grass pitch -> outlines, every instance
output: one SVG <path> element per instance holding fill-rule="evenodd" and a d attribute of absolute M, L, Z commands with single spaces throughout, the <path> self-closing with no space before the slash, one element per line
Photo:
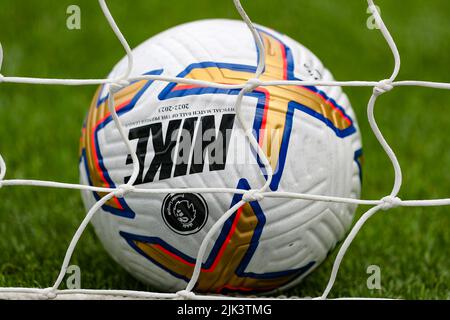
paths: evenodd
<path fill-rule="evenodd" d="M 352 245 L 342 265 L 330 297 L 355 296 L 424 299 L 450 298 L 450 219 L 448 207 L 430 208 L 399 208 L 380 213 L 370 220 Z M 124 53 L 94 0 L 29 1 L 21 0 L 2 0 L 0 11 L 0 36 L 5 52 L 3 75 L 68 78 L 103 78 Z M 78 182 L 78 143 L 82 121 L 94 93 L 95 87 L 38 86 L 11 84 L 0 84 L 0 151 L 8 166 L 7 178 L 39 179 L 72 182 Z M 388 77 L 393 67 L 392 56 L 380 33 L 367 28 L 366 2 L 362 0 L 244 1 L 243 4 L 254 21 L 287 34 L 310 48 L 339 80 L 374 80 Z M 74 232 L 85 213 L 78 191 L 22 187 L 5 187 L 0 190 L 0 286 L 49 287 L 55 280 L 67 246 Z M 404 199 L 427 199 L 448 197 L 450 188 L 450 151 L 450 93 L 443 90 L 406 87 L 396 89 L 380 98 L 376 108 L 376 115 L 381 129 L 397 154 L 403 169 L 404 181 L 400 196 Z M 402 56 L 402 68 L 399 78 L 449 82 L 450 50 L 450 1 L 434 0 L 428 4 L 420 0 L 400 1 L 378 0 L 382 14 L 396 41 Z M 110 0 L 111 11 L 132 47 L 153 35 L 177 24 L 203 18 L 239 18 L 231 1 L 126 1 Z M 80 266 L 82 271 L 82 288 L 151 289 L 138 282 L 108 257 L 90 226 L 78 245 L 72 263 Z M 363 137 L 365 156 L 363 198 L 380 198 L 389 193 L 393 180 L 391 165 L 372 133 L 366 119 L 366 104 L 371 92 L 371 88 L 345 88 L 358 117 Z M 324 264 L 296 288 L 287 293 L 302 296 L 318 296 L 325 287 L 336 251 Z M 82 30 L 72 32 L 66 28 L 66 8 L 71 4 L 80 5 L 82 17 Z M 381 290 L 369 290 L 366 285 L 368 265 L 378 265 L 381 269 Z M 367 209 L 359 207 L 357 217 Z"/>

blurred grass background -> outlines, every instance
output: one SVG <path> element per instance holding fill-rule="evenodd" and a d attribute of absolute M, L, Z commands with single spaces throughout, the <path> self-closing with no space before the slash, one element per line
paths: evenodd
<path fill-rule="evenodd" d="M 378 214 L 369 221 L 352 245 L 342 265 L 330 297 L 355 296 L 423 299 L 450 298 L 450 219 L 448 207 L 430 208 L 399 208 Z M 23 76 L 69 78 L 102 78 L 123 55 L 123 51 L 106 22 L 96 1 L 88 0 L 31 1 L 19 0 L 2 0 L 0 6 L 0 39 L 5 52 L 2 74 L 9 76 Z M 8 84 L 0 84 L 0 151 L 8 166 L 7 178 L 39 179 L 72 182 L 78 182 L 78 146 L 81 124 L 96 88 Z M 393 67 L 392 56 L 380 33 L 367 28 L 367 3 L 363 0 L 276 0 L 244 0 L 243 4 L 254 21 L 287 34 L 310 48 L 333 73 L 338 80 L 374 80 L 388 77 Z M 0 286 L 22 286 L 45 287 L 52 285 L 56 277 L 68 243 L 85 213 L 78 191 L 20 187 L 7 187 L 0 189 Z M 403 169 L 404 181 L 400 196 L 404 199 L 424 199 L 448 197 L 450 188 L 450 151 L 450 93 L 446 91 L 411 87 L 397 88 L 379 99 L 376 114 L 381 129 L 397 154 Z M 426 3 L 420 0 L 398 1 L 378 0 L 382 15 L 396 41 L 402 56 L 402 67 L 399 79 L 414 79 L 450 82 L 450 18 L 450 1 L 434 0 Z M 110 0 L 108 3 L 117 22 L 132 47 L 155 34 L 180 23 L 205 18 L 239 18 L 231 1 L 192 0 L 188 1 L 128 1 Z M 78 245 L 72 263 L 81 266 L 83 288 L 150 289 L 129 275 L 110 259 L 90 227 Z M 393 180 L 391 165 L 372 133 L 366 119 L 366 104 L 371 92 L 371 88 L 346 88 L 347 93 L 357 114 L 363 137 L 365 156 L 363 198 L 379 198 L 389 193 Z M 315 296 L 321 293 L 328 279 L 336 250 L 322 266 L 289 294 Z M 66 28 L 66 9 L 72 3 L 81 7 L 82 29 L 71 31 Z M 367 266 L 376 264 L 381 268 L 381 290 L 367 290 Z M 359 216 L 365 208 L 358 208 Z"/>

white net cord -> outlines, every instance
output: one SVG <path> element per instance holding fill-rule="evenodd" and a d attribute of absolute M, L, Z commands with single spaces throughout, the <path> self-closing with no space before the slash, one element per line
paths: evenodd
<path fill-rule="evenodd" d="M 334 284 L 341 263 L 350 245 L 367 220 L 381 210 L 386 210 L 400 206 L 409 207 L 450 205 L 450 198 L 426 200 L 402 200 L 397 197 L 402 184 L 402 174 L 400 165 L 394 152 L 383 136 L 375 120 L 374 109 L 378 97 L 398 86 L 417 86 L 450 90 L 450 83 L 419 81 L 395 81 L 400 69 L 400 55 L 395 43 L 372 0 L 367 0 L 370 9 L 394 57 L 394 70 L 389 78 L 381 81 L 262 81 L 258 79 L 265 68 L 264 45 L 253 24 L 243 8 L 239 0 L 233 0 L 235 7 L 252 34 L 260 54 L 254 78 L 238 85 L 229 85 L 199 80 L 157 75 L 130 76 L 133 65 L 133 58 L 130 46 L 118 27 L 105 1 L 99 0 L 99 4 L 110 26 L 126 53 L 128 61 L 127 68 L 123 75 L 115 79 L 60 79 L 17 77 L 2 76 L 1 69 L 3 58 L 3 50 L 0 43 L 0 83 L 44 84 L 49 85 L 69 85 L 73 86 L 106 84 L 109 91 L 109 107 L 113 120 L 128 151 L 132 158 L 133 172 L 128 182 L 115 188 L 106 188 L 50 181 L 6 179 L 6 164 L 0 153 L 0 187 L 11 186 L 30 186 L 86 190 L 106 193 L 88 212 L 76 231 L 67 249 L 58 277 L 51 288 L 0 288 L 0 299 L 107 299 L 116 298 L 141 299 L 236 299 L 232 297 L 194 294 L 193 290 L 200 274 L 201 266 L 209 241 L 219 230 L 227 219 L 239 208 L 247 202 L 254 201 L 261 201 L 266 197 L 288 198 L 319 201 L 345 203 L 372 206 L 354 225 L 339 250 L 334 262 L 328 283 L 322 295 L 315 299 L 326 299 Z M 369 123 L 377 139 L 390 160 L 394 170 L 394 182 L 390 194 L 379 200 L 365 200 L 318 195 L 275 191 L 269 189 L 273 174 L 269 161 L 253 135 L 242 119 L 241 105 L 244 94 L 252 91 L 261 86 L 276 86 L 279 85 L 373 87 L 373 93 L 368 101 L 367 114 Z M 246 190 L 229 188 L 142 189 L 133 186 L 139 172 L 139 162 L 114 107 L 114 93 L 135 81 L 143 79 L 190 84 L 226 89 L 240 89 L 235 102 L 236 117 L 243 127 L 246 137 L 259 156 L 266 170 L 267 179 L 265 184 L 261 189 Z M 160 194 L 178 192 L 243 194 L 242 199 L 222 215 L 205 236 L 198 251 L 194 272 L 185 289 L 176 293 L 162 293 L 120 290 L 58 289 L 63 281 L 72 256 L 79 240 L 92 218 L 103 204 L 113 197 L 124 197 L 130 192 L 148 194 Z"/>

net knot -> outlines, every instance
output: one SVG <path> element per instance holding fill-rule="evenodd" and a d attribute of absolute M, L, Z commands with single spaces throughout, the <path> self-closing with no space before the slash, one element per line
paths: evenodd
<path fill-rule="evenodd" d="M 125 79 L 121 79 L 110 83 L 110 88 L 114 93 L 119 91 L 125 87 L 129 86 L 130 84 L 131 83 L 127 80 Z"/>
<path fill-rule="evenodd" d="M 114 196 L 118 198 L 122 198 L 128 194 L 129 193 L 133 191 L 134 191 L 135 187 L 131 185 L 125 184 L 121 184 L 123 185 L 118 186 L 116 190 L 114 192 Z"/>
<path fill-rule="evenodd" d="M 260 191 L 256 190 L 249 190 L 243 194 L 242 199 L 244 202 L 248 202 L 259 201 L 263 200 L 264 198 L 263 194 Z"/>
<path fill-rule="evenodd" d="M 387 92 L 391 91 L 394 87 L 392 81 L 389 79 L 385 79 L 380 81 L 376 84 L 376 85 L 373 90 L 374 94 L 378 96 Z"/>
<path fill-rule="evenodd" d="M 262 85 L 262 81 L 257 78 L 249 78 L 244 87 L 244 91 L 246 92 L 250 92 L 257 88 L 258 87 Z"/>
<path fill-rule="evenodd" d="M 196 294 L 192 292 L 187 290 L 181 290 L 176 293 L 176 295 L 182 299 L 187 300 L 191 300 L 195 299 Z"/>
<path fill-rule="evenodd" d="M 382 203 L 382 207 L 380 207 L 384 210 L 387 210 L 400 206 L 400 205 L 402 201 L 399 197 L 389 196 L 387 196 L 381 199 Z"/>
<path fill-rule="evenodd" d="M 370 4 L 368 7 L 368 8 L 370 11 L 370 12 L 372 15 L 379 14 L 377 7 L 378 6 L 373 5 L 375 4 Z"/>
<path fill-rule="evenodd" d="M 54 300 L 57 296 L 56 290 L 53 288 L 47 288 L 43 290 L 43 292 L 44 296 L 48 299 Z"/>

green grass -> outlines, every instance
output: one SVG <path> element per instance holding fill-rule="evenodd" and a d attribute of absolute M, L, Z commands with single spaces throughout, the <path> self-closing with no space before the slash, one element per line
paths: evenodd
<path fill-rule="evenodd" d="M 450 298 L 450 219 L 448 207 L 430 208 L 400 208 L 380 213 L 371 219 L 353 243 L 342 265 L 330 297 L 349 296 L 388 297 L 420 299 Z M 0 39 L 5 51 L 3 75 L 87 78 L 104 77 L 124 53 L 108 26 L 96 2 L 91 0 L 30 1 L 20 0 L 2 0 L 0 8 Z M 0 151 L 8 165 L 7 178 L 39 179 L 78 182 L 78 145 L 81 123 L 96 88 L 0 84 Z M 361 0 L 244 1 L 244 5 L 254 21 L 281 31 L 300 41 L 315 52 L 339 80 L 383 79 L 389 76 L 393 66 L 391 54 L 379 31 L 366 29 L 366 2 Z M 23 187 L 5 187 L 0 190 L 0 286 L 21 286 L 48 287 L 55 281 L 66 248 L 77 226 L 85 214 L 78 191 Z M 396 152 L 403 169 L 404 181 L 400 196 L 405 199 L 447 198 L 450 187 L 450 134 L 450 93 L 446 91 L 420 88 L 398 88 L 379 99 L 376 112 L 380 127 Z M 399 79 L 416 79 L 449 82 L 450 48 L 450 1 L 436 0 L 429 3 L 417 0 L 407 2 L 379 0 L 383 16 L 397 43 L 402 56 L 402 68 Z M 110 5 L 119 25 L 132 46 L 165 29 L 183 22 L 204 18 L 238 18 L 231 1 L 126 1 L 110 0 Z M 86 288 L 149 289 L 130 276 L 111 260 L 89 227 L 79 244 L 72 262 L 82 268 L 82 286 Z M 366 104 L 371 92 L 369 88 L 346 89 L 357 114 L 363 137 L 365 156 L 363 198 L 379 198 L 389 193 L 393 180 L 393 172 L 389 162 L 371 131 L 366 119 Z M 318 296 L 326 286 L 335 252 L 321 267 L 290 293 L 303 296 Z M 82 11 L 82 31 L 70 31 L 65 28 L 66 9 L 69 4 L 79 4 Z M 366 267 L 373 264 L 380 265 L 382 274 L 382 290 L 369 291 L 366 286 Z M 358 208 L 358 217 L 365 209 Z"/>

